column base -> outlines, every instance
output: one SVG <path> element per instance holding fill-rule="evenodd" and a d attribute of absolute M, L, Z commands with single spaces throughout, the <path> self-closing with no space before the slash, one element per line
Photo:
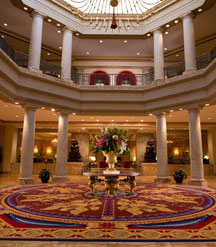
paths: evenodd
<path fill-rule="evenodd" d="M 187 183 L 190 185 L 194 186 L 198 186 L 207 187 L 207 181 L 203 179 L 192 179 Z"/>
<path fill-rule="evenodd" d="M 172 180 L 168 177 L 158 177 L 160 178 L 156 178 L 154 181 L 155 183 L 162 184 L 168 183 Z"/>
<path fill-rule="evenodd" d="M 32 178 L 19 178 L 19 184 L 22 185 L 34 184 L 34 179 Z"/>
<path fill-rule="evenodd" d="M 41 75 L 42 73 L 42 71 L 40 69 L 32 67 L 30 67 L 28 68 L 30 72 L 32 72 L 37 73 Z"/>
<path fill-rule="evenodd" d="M 197 71 L 196 67 L 195 69 L 193 69 L 185 70 L 183 73 L 183 75 L 188 75 L 192 73 Z"/>
<path fill-rule="evenodd" d="M 63 183 L 68 182 L 71 180 L 66 176 L 58 176 L 54 177 L 53 181 L 56 183 Z"/>

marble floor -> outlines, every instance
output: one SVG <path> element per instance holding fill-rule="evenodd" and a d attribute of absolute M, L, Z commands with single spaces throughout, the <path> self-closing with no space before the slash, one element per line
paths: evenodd
<path fill-rule="evenodd" d="M 125 242 L 68 242 L 34 241 L 0 241 L 0 247 L 146 247 L 144 246 L 153 247 L 216 247 L 216 242 L 135 242 L 131 243 Z M 0 174 L 0 186 L 11 185 L 18 185 L 18 175 Z M 144 182 L 153 183 L 155 177 L 151 176 L 139 176 L 137 181 Z M 216 189 L 216 176 L 206 178 L 209 187 Z M 70 181 L 73 182 L 86 181 L 87 183 L 87 178 L 82 176 L 70 176 Z M 38 176 L 34 176 L 35 184 L 40 183 Z M 189 178 L 183 182 L 186 184 L 190 178 Z M 174 183 L 173 178 L 171 183 Z"/>

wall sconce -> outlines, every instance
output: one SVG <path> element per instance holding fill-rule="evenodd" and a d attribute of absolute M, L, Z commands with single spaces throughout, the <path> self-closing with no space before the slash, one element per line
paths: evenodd
<path fill-rule="evenodd" d="M 35 154 L 38 153 L 38 147 L 36 145 L 34 148 L 34 152 Z"/>
<path fill-rule="evenodd" d="M 179 149 L 177 148 L 175 148 L 173 152 L 175 156 L 178 156 L 179 154 Z"/>
<path fill-rule="evenodd" d="M 97 161 L 96 160 L 96 157 L 94 156 L 89 156 L 89 159 L 93 162 Z"/>
<path fill-rule="evenodd" d="M 46 154 L 49 155 L 52 153 L 52 148 L 51 147 L 47 147 L 46 150 Z"/>

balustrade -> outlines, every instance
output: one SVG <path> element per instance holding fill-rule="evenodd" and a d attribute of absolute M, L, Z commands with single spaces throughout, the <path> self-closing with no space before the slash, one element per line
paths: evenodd
<path fill-rule="evenodd" d="M 123 74 L 121 81 L 117 83 L 118 74 L 107 74 L 107 78 L 109 78 L 109 85 L 112 86 L 118 85 L 121 86 L 142 86 L 151 84 L 154 80 L 154 70 L 146 74 Z M 27 68 L 28 64 L 28 59 L 29 59 L 28 55 L 22 53 L 14 50 L 1 36 L 0 38 L 0 47 L 18 66 L 22 67 Z M 94 82 L 94 86 L 101 86 L 105 84 L 103 79 L 105 74 L 83 74 L 71 72 L 71 78 L 73 83 L 81 85 L 90 85 L 90 77 L 95 75 Z M 61 67 L 51 63 L 44 60 L 40 60 L 40 70 L 45 74 L 57 78 L 61 78 Z M 177 76 L 182 75 L 185 70 L 185 63 L 183 62 L 170 65 L 164 68 L 165 79 Z M 207 67 L 216 57 L 216 46 L 211 52 L 197 57 L 197 65 L 198 69 L 202 69 Z"/>

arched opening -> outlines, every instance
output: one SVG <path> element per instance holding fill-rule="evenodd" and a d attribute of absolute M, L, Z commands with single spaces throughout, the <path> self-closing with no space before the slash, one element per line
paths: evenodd
<path fill-rule="evenodd" d="M 134 74 L 132 72 L 128 71 L 123 71 L 119 74 L 118 74 L 116 82 L 116 85 L 136 85 L 136 78 Z"/>
<path fill-rule="evenodd" d="M 106 72 L 98 70 L 99 71 L 95 71 L 92 75 L 91 73 L 90 80 L 90 85 L 108 85 L 110 84 L 110 80 L 108 74 Z"/>

